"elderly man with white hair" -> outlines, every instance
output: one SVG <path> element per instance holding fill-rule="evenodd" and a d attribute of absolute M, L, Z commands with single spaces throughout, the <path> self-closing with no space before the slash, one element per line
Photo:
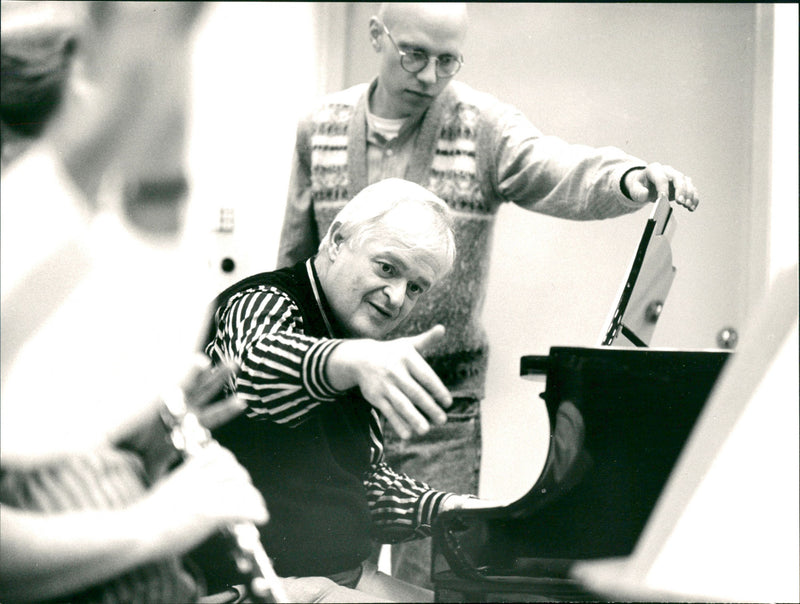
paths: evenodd
<path fill-rule="evenodd" d="M 472 497 L 439 491 L 389 468 L 383 459 L 381 415 L 401 434 L 423 434 L 433 425 L 445 422 L 451 394 L 420 354 L 445 333 L 440 325 L 418 335 L 392 340 L 383 340 L 451 269 L 456 255 L 450 212 L 442 200 L 421 186 L 399 179 L 387 179 L 368 187 L 342 208 L 323 238 L 316 255 L 287 268 L 248 277 L 220 294 L 206 352 L 217 362 L 236 363 L 240 368 L 233 385 L 237 395 L 249 405 L 245 415 L 219 429 L 217 438 L 232 449 L 266 499 L 272 521 L 262 532 L 262 540 L 291 599 L 299 601 L 431 601 L 431 592 L 380 573 L 368 560 L 373 537 L 389 543 L 428 535 L 433 518 L 442 510 L 483 505 Z"/>

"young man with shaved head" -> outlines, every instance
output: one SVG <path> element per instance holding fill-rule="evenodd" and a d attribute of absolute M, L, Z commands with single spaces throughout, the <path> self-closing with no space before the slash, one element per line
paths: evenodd
<path fill-rule="evenodd" d="M 454 401 L 448 412 L 448 422 L 419 437 L 408 439 L 387 430 L 387 456 L 397 468 L 457 492 L 477 492 L 480 448 L 480 405 L 483 398 L 488 356 L 487 339 L 480 320 L 487 289 L 490 245 L 499 204 L 509 201 L 529 210 L 563 218 L 579 220 L 608 218 L 633 212 L 662 195 L 670 195 L 679 204 L 693 211 L 700 200 L 691 180 L 673 168 L 656 163 L 649 164 L 612 147 L 592 148 L 541 134 L 517 109 L 454 79 L 463 62 L 462 50 L 467 30 L 467 7 L 460 3 L 384 3 L 368 23 L 368 33 L 380 66 L 374 80 L 324 97 L 299 125 L 288 199 L 280 243 L 278 266 L 288 266 L 313 253 L 337 210 L 362 188 L 388 177 L 400 177 L 421 184 L 443 199 L 455 212 L 455 231 L 460 257 L 443 287 L 418 304 L 398 334 L 419 333 L 438 323 L 446 327 L 445 337 L 425 352 L 427 360 L 448 388 Z M 392 547 L 394 576 L 429 586 L 430 544 L 416 542 Z"/>

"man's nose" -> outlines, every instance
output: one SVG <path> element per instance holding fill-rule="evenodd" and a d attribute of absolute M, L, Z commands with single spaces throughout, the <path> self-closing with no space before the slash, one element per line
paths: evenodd
<path fill-rule="evenodd" d="M 432 85 L 436 83 L 438 79 L 436 74 L 437 64 L 437 59 L 434 57 L 432 57 L 424 69 L 417 73 L 417 78 L 421 81 L 427 84 Z"/>
<path fill-rule="evenodd" d="M 407 283 L 401 280 L 396 280 L 386 284 L 384 290 L 391 305 L 395 308 L 401 307 L 405 299 Z"/>

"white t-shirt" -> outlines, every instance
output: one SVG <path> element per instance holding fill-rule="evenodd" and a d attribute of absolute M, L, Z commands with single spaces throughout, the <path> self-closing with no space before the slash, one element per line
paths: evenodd
<path fill-rule="evenodd" d="M 407 118 L 400 118 L 394 119 L 379 117 L 372 113 L 367 108 L 367 120 L 368 128 L 375 133 L 379 134 L 387 143 L 398 136 L 399 132 Z"/>

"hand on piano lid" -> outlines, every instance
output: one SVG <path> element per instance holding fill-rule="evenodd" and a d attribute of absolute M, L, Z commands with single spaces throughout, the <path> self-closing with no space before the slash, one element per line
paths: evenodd
<path fill-rule="evenodd" d="M 363 397 L 372 405 L 379 410 L 402 438 L 425 434 L 430 428 L 430 423 L 440 425 L 448 421 L 444 409 L 452 405 L 452 397 L 437 375 L 424 359 L 421 353 L 444 336 L 444 327 L 438 325 L 423 333 L 413 336 L 384 341 L 368 339 L 356 339 L 344 340 L 331 352 L 326 365 L 326 372 L 332 386 L 342 391 L 358 386 Z"/>
<path fill-rule="evenodd" d="M 654 162 L 649 164 L 644 168 L 638 168 L 627 172 L 623 179 L 622 188 L 632 200 L 641 203 L 654 202 L 661 197 L 666 197 L 691 211 L 695 210 L 699 203 L 699 195 L 690 178 L 670 166 Z"/>
<path fill-rule="evenodd" d="M 458 510 L 481 509 L 503 507 L 513 502 L 513 499 L 502 500 L 494 499 L 484 499 L 469 495 L 448 494 L 440 505 L 439 512 Z"/>

